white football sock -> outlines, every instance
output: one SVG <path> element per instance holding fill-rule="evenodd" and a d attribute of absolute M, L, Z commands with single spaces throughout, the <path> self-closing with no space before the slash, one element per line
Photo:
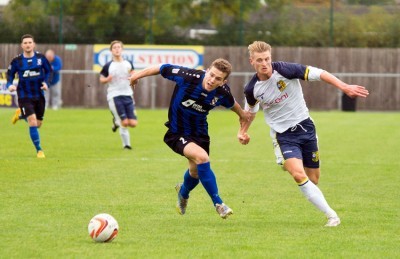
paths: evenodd
<path fill-rule="evenodd" d="M 121 127 L 120 126 L 119 131 L 123 145 L 123 147 L 127 146 L 131 146 L 130 143 L 130 134 L 128 128 Z"/>
<path fill-rule="evenodd" d="M 337 215 L 335 211 L 329 206 L 322 192 L 321 191 L 314 183 L 307 179 L 307 180 L 304 184 L 300 185 L 299 184 L 300 189 L 304 195 L 314 206 L 325 214 L 328 218 L 333 217 L 337 217 Z"/>

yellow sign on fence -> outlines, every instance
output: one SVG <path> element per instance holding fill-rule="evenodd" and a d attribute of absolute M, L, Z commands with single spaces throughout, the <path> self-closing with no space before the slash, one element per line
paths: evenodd
<path fill-rule="evenodd" d="M 203 69 L 203 62 L 204 46 L 183 46 L 151 45 L 124 45 L 123 57 L 133 63 L 135 70 L 140 70 L 152 65 L 155 65 L 163 63 L 167 63 L 174 64 L 197 69 Z M 101 68 L 108 62 L 112 60 L 112 55 L 109 48 L 109 45 L 102 44 L 100 45 L 94 45 L 94 63 L 93 70 L 100 72 Z"/>

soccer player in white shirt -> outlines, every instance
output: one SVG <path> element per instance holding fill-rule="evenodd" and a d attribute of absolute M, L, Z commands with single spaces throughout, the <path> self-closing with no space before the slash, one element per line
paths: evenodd
<path fill-rule="evenodd" d="M 112 60 L 104 65 L 100 73 L 100 82 L 107 85 L 107 99 L 109 106 L 114 118 L 113 117 L 114 127 L 111 129 L 115 132 L 118 127 L 124 149 L 131 149 L 130 135 L 127 127 L 136 127 L 138 123 L 135 111 L 135 105 L 132 88 L 130 85 L 130 77 L 134 72 L 134 67 L 132 63 L 122 57 L 123 45 L 121 41 L 116 40 L 110 43 L 110 48 L 112 55 Z"/>
<path fill-rule="evenodd" d="M 256 41 L 248 46 L 250 63 L 254 68 L 256 73 L 246 86 L 245 91 L 246 100 L 245 109 L 252 114 L 251 119 L 242 126 L 238 133 L 238 139 L 243 144 L 249 144 L 250 138 L 247 132 L 260 106 L 263 110 L 266 123 L 270 126 L 277 162 L 283 165 L 284 169 L 290 173 L 306 198 L 318 209 L 325 214 L 328 220 L 325 226 L 334 227 L 340 225 L 340 219 L 335 211 L 329 206 L 320 189 L 316 186 L 320 175 L 319 152 L 315 127 L 310 115 L 303 96 L 300 80 L 315 81 L 323 81 L 339 89 L 351 98 L 360 97 L 367 97 L 369 93 L 363 86 L 346 84 L 330 73 L 318 68 L 294 63 L 280 62 L 272 62 L 270 45 L 261 41 Z"/>

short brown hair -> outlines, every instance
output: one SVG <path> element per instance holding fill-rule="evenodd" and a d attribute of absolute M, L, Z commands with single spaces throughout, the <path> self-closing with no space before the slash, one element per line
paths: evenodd
<path fill-rule="evenodd" d="M 268 51 L 271 52 L 272 48 L 268 43 L 261 41 L 254 41 L 253 43 L 248 46 L 248 49 L 250 57 L 255 53 L 253 52 L 255 52 L 259 53 Z"/>
<path fill-rule="evenodd" d="M 24 34 L 21 38 L 21 42 L 26 38 L 32 38 L 33 42 L 34 41 L 34 37 L 30 34 Z"/>
<path fill-rule="evenodd" d="M 232 70 L 232 65 L 226 60 L 222 58 L 217 58 L 219 59 L 214 60 L 209 68 L 214 67 L 221 71 L 222 72 L 226 73 L 226 77 L 224 79 L 228 78 Z"/>
<path fill-rule="evenodd" d="M 118 40 L 115 40 L 111 42 L 110 45 L 110 51 L 112 49 L 113 45 L 118 43 L 121 44 L 122 48 L 123 46 L 123 42 Z"/>

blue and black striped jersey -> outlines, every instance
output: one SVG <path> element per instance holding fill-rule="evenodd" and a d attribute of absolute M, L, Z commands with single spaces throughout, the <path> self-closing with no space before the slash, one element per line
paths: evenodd
<path fill-rule="evenodd" d="M 8 68 L 7 75 L 7 89 L 13 82 L 15 77 L 15 73 L 18 73 L 18 85 L 17 90 L 18 98 L 37 98 L 44 95 L 43 90 L 41 89 L 43 81 L 49 86 L 48 80 L 51 72 L 51 66 L 48 61 L 42 53 L 35 52 L 34 56 L 29 58 L 25 58 L 22 53 L 14 58 Z"/>
<path fill-rule="evenodd" d="M 227 108 L 231 108 L 235 105 L 235 100 L 231 93 L 228 85 L 224 85 L 209 92 L 202 88 L 202 84 L 206 71 L 187 68 L 169 64 L 163 64 L 160 69 L 160 73 L 163 77 L 176 82 L 175 88 L 171 99 L 168 118 L 169 120 L 166 125 L 172 133 L 180 133 L 184 135 L 199 136 L 208 136 L 208 129 L 207 116 L 210 110 L 218 106 L 222 106 Z"/>

